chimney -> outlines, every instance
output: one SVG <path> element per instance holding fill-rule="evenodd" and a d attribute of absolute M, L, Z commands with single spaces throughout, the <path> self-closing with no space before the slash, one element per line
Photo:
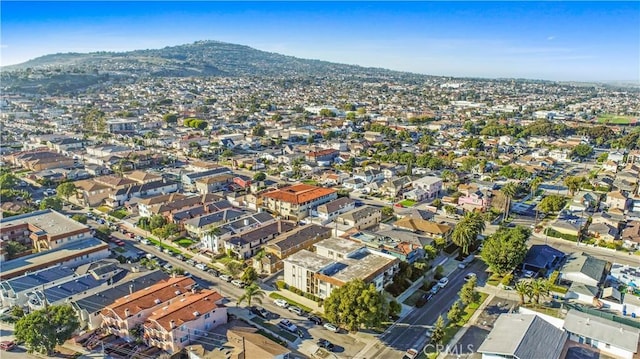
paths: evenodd
<path fill-rule="evenodd" d="M 125 318 L 129 317 L 131 316 L 130 311 L 128 308 L 125 308 L 124 311 Z"/>
<path fill-rule="evenodd" d="M 176 321 L 172 320 L 170 322 L 170 328 L 173 329 L 176 327 L 175 322 Z"/>
<path fill-rule="evenodd" d="M 132 294 L 133 292 L 133 284 L 130 284 L 129 287 L 129 293 Z"/>
<path fill-rule="evenodd" d="M 244 220 L 244 226 L 248 226 L 249 224 L 249 220 L 250 219 L 246 218 Z"/>

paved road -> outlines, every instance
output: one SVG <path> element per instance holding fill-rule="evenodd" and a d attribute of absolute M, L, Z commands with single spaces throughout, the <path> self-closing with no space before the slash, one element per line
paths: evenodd
<path fill-rule="evenodd" d="M 476 260 L 468 267 L 462 270 L 458 269 L 453 273 L 448 276 L 449 280 L 449 284 L 443 289 L 429 302 L 422 308 L 417 308 L 386 331 L 378 338 L 384 347 L 376 346 L 362 356 L 364 358 L 384 358 L 399 357 L 408 349 L 413 347 L 420 348 L 426 344 L 428 333 L 432 326 L 440 315 L 446 318 L 446 313 L 451 306 L 458 298 L 458 292 L 464 283 L 464 276 L 469 272 L 473 272 L 477 273 L 479 283 L 483 283 L 487 280 L 486 266 L 482 261 Z"/>

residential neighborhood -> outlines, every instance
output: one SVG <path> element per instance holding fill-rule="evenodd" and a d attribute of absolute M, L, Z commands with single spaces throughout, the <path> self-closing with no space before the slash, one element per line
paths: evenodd
<path fill-rule="evenodd" d="M 640 358 L 640 98 L 637 91 L 607 86 L 579 86 L 557 82 L 426 77 L 417 82 L 403 78 L 349 78 L 334 74 L 311 82 L 259 77 L 146 77 L 74 95 L 5 92 L 0 100 L 1 144 L 0 294 L 2 333 L 13 331 L 24 318 L 55 308 L 68 311 L 69 334 L 54 350 L 116 358 L 388 358 L 393 357 L 426 358 Z M 3 334 L 3 340 L 25 356 L 29 344 Z M 625 125 L 606 121 L 613 115 L 630 119 Z"/>

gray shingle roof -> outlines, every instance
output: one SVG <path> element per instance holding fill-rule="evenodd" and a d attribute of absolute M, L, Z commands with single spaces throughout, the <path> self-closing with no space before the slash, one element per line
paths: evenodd
<path fill-rule="evenodd" d="M 572 309 L 567 314 L 564 325 L 564 329 L 571 333 L 577 334 L 587 338 L 591 338 L 610 345 L 614 347 L 623 349 L 632 353 L 637 352 L 640 339 L 640 329 L 636 328 L 604 318 L 585 313 Z"/>

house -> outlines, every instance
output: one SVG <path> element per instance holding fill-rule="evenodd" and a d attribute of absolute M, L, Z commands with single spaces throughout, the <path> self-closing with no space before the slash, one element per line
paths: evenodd
<path fill-rule="evenodd" d="M 529 359 L 557 359 L 561 358 L 568 335 L 562 330 L 547 322 L 539 316 L 530 314 L 517 314 L 501 314 L 495 322 L 491 331 L 477 350 L 481 354 L 483 359 L 506 358 Z"/>
<path fill-rule="evenodd" d="M 361 181 L 361 182 L 366 184 L 377 181 L 382 180 L 385 178 L 383 173 L 381 171 L 368 169 L 367 170 L 361 171 L 358 172 L 353 175 L 353 179 L 356 179 Z"/>
<path fill-rule="evenodd" d="M 281 234 L 292 230 L 296 226 L 293 223 L 284 221 L 278 221 L 266 225 L 260 226 L 252 230 L 237 235 L 225 240 L 225 253 L 229 252 L 234 253 L 236 257 L 243 260 L 254 256 L 257 252 L 261 250 L 266 243 Z"/>
<path fill-rule="evenodd" d="M 610 209 L 618 209 L 623 212 L 627 210 L 628 206 L 628 200 L 627 196 L 623 193 L 619 191 L 613 191 L 607 193 L 605 201 L 606 206 Z"/>
<path fill-rule="evenodd" d="M 206 289 L 198 292 L 188 292 L 181 298 L 155 308 L 147 318 L 143 325 L 144 330 L 143 337 L 145 344 L 159 348 L 173 354 L 179 352 L 185 347 L 219 325 L 227 323 L 227 309 L 222 303 L 223 297 L 216 291 Z"/>
<path fill-rule="evenodd" d="M 323 150 L 315 151 L 308 152 L 305 156 L 305 160 L 309 162 L 317 163 L 318 164 L 329 165 L 337 158 L 340 153 L 337 149 L 324 149 Z"/>
<path fill-rule="evenodd" d="M 600 293 L 600 288 L 596 286 L 584 284 L 579 282 L 573 282 L 570 286 L 567 292 L 564 296 L 565 299 L 574 301 L 589 305 L 596 305 L 598 297 Z"/>
<path fill-rule="evenodd" d="M 342 197 L 335 200 L 318 206 L 315 210 L 311 210 L 311 215 L 319 218 L 322 224 L 328 223 L 338 216 L 351 210 L 355 209 L 355 201 L 347 197 Z"/>
<path fill-rule="evenodd" d="M 95 292 L 91 295 L 71 300 L 69 303 L 76 313 L 82 328 L 86 327 L 90 330 L 96 329 L 100 327 L 102 323 L 102 317 L 100 313 L 104 308 L 112 304 L 118 299 L 127 295 L 141 288 L 145 288 L 157 283 L 168 279 L 168 275 L 159 269 L 151 272 L 145 273 L 135 278 L 120 282 L 117 285 L 108 287 L 100 291 Z"/>
<path fill-rule="evenodd" d="M 411 185 L 411 179 L 407 176 L 402 176 L 404 177 L 399 177 L 388 179 L 380 186 L 380 192 L 388 196 L 396 198 L 400 192 Z"/>
<path fill-rule="evenodd" d="M 227 189 L 228 186 L 234 182 L 235 175 L 228 173 L 224 173 L 218 175 L 207 177 L 200 178 L 196 180 L 195 185 L 196 190 L 201 194 L 205 194 L 218 192 Z"/>
<path fill-rule="evenodd" d="M 581 283 L 593 286 L 597 286 L 603 282 L 607 275 L 611 266 L 610 262 L 596 258 L 585 253 L 578 254 L 573 254 L 567 257 L 566 262 L 560 272 L 560 279 L 568 281 Z"/>
<path fill-rule="evenodd" d="M 284 232 L 264 246 L 266 255 L 272 258 L 264 258 L 259 261 L 254 261 L 254 265 L 259 272 L 275 273 L 279 270 L 282 270 L 284 265 L 282 260 L 299 251 L 305 249 L 310 249 L 316 243 L 320 241 L 331 237 L 332 229 L 314 224 L 309 224 L 288 232 Z"/>
<path fill-rule="evenodd" d="M 230 173 L 232 172 L 229 168 L 225 167 L 219 167 L 208 170 L 197 172 L 182 174 L 181 181 L 185 189 L 192 190 L 190 189 L 195 189 L 195 182 L 199 179 L 210 177 L 226 173 Z"/>
<path fill-rule="evenodd" d="M 6 280 L 0 281 L 0 300 L 3 307 L 10 307 L 18 305 L 23 306 L 27 300 L 27 294 L 35 289 L 43 288 L 48 285 L 53 285 L 50 283 L 64 282 L 77 276 L 74 270 L 70 268 L 57 265 L 51 267 L 28 273 Z"/>
<path fill-rule="evenodd" d="M 604 223 L 591 223 L 587 229 L 587 234 L 592 237 L 598 240 L 601 240 L 605 242 L 611 243 L 618 239 L 619 233 L 618 229 L 614 227 Z"/>
<path fill-rule="evenodd" d="M 449 239 L 448 238 L 454 228 L 446 224 L 433 222 L 419 218 L 406 217 L 401 219 L 400 219 L 393 223 L 394 227 L 408 230 L 415 233 L 421 233 L 432 239 L 439 238 Z"/>
<path fill-rule="evenodd" d="M 329 202 L 337 198 L 337 192 L 335 189 L 319 187 L 303 184 L 298 184 L 286 187 L 267 192 L 262 195 L 264 207 L 273 213 L 276 213 L 288 219 L 299 220 L 308 216 L 310 211 L 325 203 Z"/>
<path fill-rule="evenodd" d="M 412 187 L 415 189 L 420 189 L 426 192 L 424 199 L 434 199 L 438 197 L 442 188 L 443 182 L 441 178 L 433 176 L 426 176 L 413 181 L 412 182 Z"/>
<path fill-rule="evenodd" d="M 207 214 L 184 221 L 183 225 L 185 230 L 193 237 L 200 238 L 215 228 L 239 218 L 244 215 L 244 212 L 234 209 L 226 209 L 216 212 Z"/>
<path fill-rule="evenodd" d="M 549 224 L 549 228 L 559 233 L 573 236 L 577 238 L 582 228 L 580 223 L 576 220 L 558 220 Z"/>
<path fill-rule="evenodd" d="M 548 273 L 559 266 L 566 256 L 564 253 L 548 245 L 532 245 L 527 252 L 524 260 L 522 264 L 522 269 L 532 271 L 537 273 L 542 272 Z"/>
<path fill-rule="evenodd" d="M 599 201 L 599 196 L 594 193 L 584 191 L 580 191 L 574 195 L 569 205 L 569 210 L 576 212 L 585 211 L 589 211 L 595 208 Z"/>
<path fill-rule="evenodd" d="M 376 225 L 381 222 L 382 214 L 381 208 L 366 205 L 352 210 L 348 212 L 338 215 L 335 221 L 339 224 L 359 230 L 369 228 Z"/>
<path fill-rule="evenodd" d="M 352 178 L 344 181 L 343 182 L 343 187 L 347 188 L 348 189 L 356 190 L 364 188 L 366 182 L 358 178 Z"/>
<path fill-rule="evenodd" d="M 335 288 L 339 287 L 356 278 L 362 279 L 366 283 L 372 283 L 379 292 L 390 283 L 398 267 L 399 260 L 391 255 L 371 250 L 358 243 L 338 238 L 328 238 L 315 244 L 315 253 L 304 249 L 284 259 L 284 273 L 285 283 L 302 291 L 320 298 L 327 298 Z"/>
<path fill-rule="evenodd" d="M 402 197 L 405 199 L 414 201 L 419 202 L 426 200 L 429 198 L 429 193 L 424 190 L 420 188 L 417 188 L 413 189 L 403 193 Z"/>
<path fill-rule="evenodd" d="M 571 308 L 565 318 L 563 328 L 568 334 L 570 340 L 591 346 L 603 353 L 618 358 L 632 359 L 638 351 L 638 344 L 640 340 L 640 329 L 605 318 L 576 310 Z"/>
<path fill-rule="evenodd" d="M 178 182 L 167 180 L 161 180 L 159 181 L 149 182 L 117 189 L 109 193 L 108 197 L 105 201 L 105 205 L 115 208 L 124 205 L 126 202 L 135 197 L 143 197 L 169 193 L 176 192 L 178 189 Z"/>
<path fill-rule="evenodd" d="M 102 323 L 101 327 L 107 332 L 116 336 L 124 338 L 130 338 L 130 330 L 142 325 L 149 316 L 156 310 L 181 299 L 185 297 L 196 284 L 193 279 L 186 277 L 174 277 L 133 292 L 115 300 L 113 304 L 107 306 L 99 313 L 102 317 Z"/>
<path fill-rule="evenodd" d="M 493 195 L 491 191 L 487 190 L 481 190 L 477 189 L 474 191 L 461 192 L 464 194 L 458 198 L 458 205 L 462 207 L 465 211 L 481 211 L 483 212 L 491 208 L 491 203 Z"/>
<path fill-rule="evenodd" d="M 626 225 L 622 231 L 620 238 L 623 242 L 623 246 L 629 249 L 636 249 L 640 248 L 640 221 L 636 220 L 631 222 Z"/>

